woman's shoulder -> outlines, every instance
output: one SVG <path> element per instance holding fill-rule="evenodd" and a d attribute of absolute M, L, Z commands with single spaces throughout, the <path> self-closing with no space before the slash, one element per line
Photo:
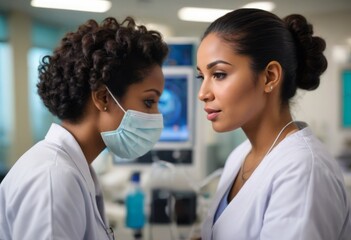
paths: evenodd
<path fill-rule="evenodd" d="M 72 161 L 67 160 L 64 155 L 57 153 L 62 151 L 62 149 L 56 149 L 52 146 L 48 147 L 44 141 L 37 143 L 19 158 L 9 171 L 2 183 L 3 187 L 7 186 L 12 190 L 9 192 L 20 191 L 26 191 L 36 186 L 49 186 L 50 182 L 56 179 L 62 183 L 66 181 L 70 182 L 73 180 L 78 182 L 81 177 L 79 171 L 74 165 Z"/>
<path fill-rule="evenodd" d="M 274 175 L 291 174 L 297 176 L 305 175 L 310 176 L 310 181 L 317 177 L 328 179 L 333 179 L 338 182 L 342 181 L 342 174 L 335 158 L 331 154 L 323 143 L 315 136 L 310 128 L 305 128 L 288 137 L 272 151 L 267 162 L 268 167 L 277 174 Z"/>

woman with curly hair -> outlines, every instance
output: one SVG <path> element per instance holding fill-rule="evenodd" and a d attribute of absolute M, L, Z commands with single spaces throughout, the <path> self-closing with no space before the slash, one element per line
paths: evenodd
<path fill-rule="evenodd" d="M 52 124 L 45 138 L 30 149 L 15 163 L 0 186 L 0 240 L 43 239 L 90 239 L 95 240 L 112 239 L 113 235 L 105 218 L 102 194 L 91 163 L 106 147 L 121 158 L 135 159 L 150 150 L 159 138 L 163 125 L 162 115 L 158 111 L 158 102 L 164 86 L 164 78 L 161 66 L 168 52 L 167 46 L 159 32 L 147 30 L 144 26 L 137 26 L 132 18 L 128 17 L 120 24 L 115 18 L 106 18 L 100 25 L 92 19 L 80 26 L 76 32 L 67 33 L 51 56 L 44 57 L 39 68 L 38 92 L 48 110 L 61 120 L 61 124 Z"/>
<path fill-rule="evenodd" d="M 289 103 L 298 88 L 306 90 L 315 90 L 320 84 L 320 75 L 327 69 L 327 62 L 323 52 L 327 46 L 322 38 L 313 35 L 313 28 L 302 15 L 294 14 L 282 19 L 271 13 L 256 9 L 240 9 L 231 12 L 213 22 L 205 32 L 197 52 L 198 73 L 202 83 L 198 96 L 200 100 L 204 102 L 207 119 L 212 122 L 213 129 L 218 132 L 225 132 L 241 128 L 247 136 L 246 140 L 232 152 L 226 162 L 217 191 L 202 230 L 202 240 L 231 240 L 235 239 L 246 240 L 346 240 L 351 238 L 350 205 L 342 174 L 336 162 L 323 145 L 314 135 L 306 123 L 294 120 L 290 111 Z"/>

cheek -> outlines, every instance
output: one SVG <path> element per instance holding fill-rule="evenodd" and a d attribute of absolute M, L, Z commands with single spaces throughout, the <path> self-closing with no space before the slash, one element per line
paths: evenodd
<path fill-rule="evenodd" d="M 119 111 L 115 109 L 111 109 L 107 112 L 104 112 L 101 119 L 101 127 L 102 131 L 110 131 L 114 130 L 118 128 L 122 120 L 123 116 L 123 112 Z"/>
<path fill-rule="evenodd" d="M 242 85 L 239 87 L 235 87 L 229 88 L 224 92 L 227 94 L 222 94 L 222 102 L 226 105 L 223 105 L 223 114 L 225 118 L 223 122 L 223 131 L 233 130 L 240 127 L 250 120 L 261 111 L 264 101 L 257 90 L 254 85 Z"/>
<path fill-rule="evenodd" d="M 241 81 L 233 81 L 233 83 L 222 86 L 222 89 L 218 90 L 218 97 L 222 99 L 226 104 L 232 108 L 242 108 L 246 109 L 248 105 L 252 104 L 256 96 L 256 93 L 254 84 L 250 84 L 246 82 L 251 81 L 249 78 L 249 80 Z"/>

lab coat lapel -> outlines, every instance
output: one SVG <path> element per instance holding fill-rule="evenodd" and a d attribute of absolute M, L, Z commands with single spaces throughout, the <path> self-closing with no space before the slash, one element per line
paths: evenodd
<path fill-rule="evenodd" d="M 99 184 L 97 176 L 93 168 L 90 165 L 90 169 L 92 177 L 94 181 L 96 194 L 95 197 L 97 209 L 100 217 L 100 221 L 101 219 L 105 225 L 108 226 L 107 217 L 106 219 L 104 206 L 102 192 L 101 187 Z M 96 209 L 95 210 L 96 212 Z"/>
<path fill-rule="evenodd" d="M 211 240 L 212 238 L 212 230 L 215 212 L 216 212 L 218 205 L 229 186 L 230 185 L 226 184 L 219 188 L 216 192 L 211 206 L 208 212 L 208 214 L 202 226 L 202 236 L 205 237 L 203 240 Z"/>
<path fill-rule="evenodd" d="M 99 218 L 102 225 L 105 228 L 104 216 L 101 216 L 98 208 L 97 207 L 96 197 L 97 193 L 96 192 L 95 185 L 92 174 L 91 174 L 89 166 L 85 157 L 78 143 L 72 135 L 65 129 L 61 126 L 57 124 L 53 123 L 50 128 L 45 138 L 49 141 L 54 143 L 63 148 L 62 150 L 66 152 L 70 157 L 73 162 L 83 177 L 86 182 L 89 189 L 91 199 L 94 203 L 94 209 L 95 213 Z"/>
<path fill-rule="evenodd" d="M 88 185 L 89 191 L 92 195 L 95 195 L 95 189 L 93 180 L 90 173 L 89 166 L 81 149 L 78 143 L 75 139 L 66 129 L 61 126 L 57 124 L 53 123 L 50 128 L 45 138 L 46 140 L 55 144 L 55 145 L 62 146 L 62 150 L 66 152 L 70 157 L 72 161 L 81 174 L 84 179 Z"/>
<path fill-rule="evenodd" d="M 203 225 L 203 236 L 207 237 L 203 240 L 208 240 L 212 239 L 212 233 L 216 223 L 213 223 L 215 214 L 217 210 L 219 204 L 227 190 L 231 187 L 236 176 L 237 175 L 241 165 L 241 159 L 238 158 L 236 162 L 235 162 L 231 172 L 225 172 L 223 173 L 221 181 L 224 184 L 220 184 L 216 192 L 211 206 L 208 212 L 208 215 Z M 225 209 L 223 213 L 222 214 L 227 210 Z"/>
<path fill-rule="evenodd" d="M 241 222 L 244 216 L 247 215 L 248 208 L 247 207 L 254 198 L 255 200 L 255 195 L 259 194 L 263 182 L 267 179 L 266 177 L 269 173 L 270 159 L 272 155 L 267 155 L 258 166 L 237 194 L 231 201 L 221 215 L 217 220 L 213 226 L 212 231 L 212 235 L 214 240 L 228 239 L 235 233 L 235 237 L 238 239 L 244 239 L 247 233 L 245 231 L 245 225 Z M 271 154 L 274 154 L 273 150 Z M 239 235 L 243 233 L 243 236 Z"/>
<path fill-rule="evenodd" d="M 256 179 L 250 177 L 234 198 L 230 201 L 228 205 L 221 215 L 214 224 L 212 230 L 212 235 L 214 240 L 228 239 L 228 236 L 232 235 L 233 232 L 241 232 L 234 229 L 241 225 L 239 222 L 243 216 L 245 216 L 247 208 L 247 202 L 251 200 L 253 195 L 254 195 L 256 190 L 255 186 L 257 183 Z M 237 235 L 238 239 L 243 239 L 238 235 Z M 243 228 L 242 231 L 246 231 Z"/>
<path fill-rule="evenodd" d="M 228 210 L 229 205 L 222 213 L 215 223 L 213 223 L 215 214 L 217 210 L 219 204 L 224 195 L 228 189 L 228 188 L 232 186 L 233 182 L 237 175 L 240 169 L 242 162 L 247 154 L 251 148 L 251 146 L 248 141 L 242 146 L 242 150 L 240 153 L 233 156 L 231 154 L 228 158 L 226 165 L 229 164 L 230 166 L 226 166 L 220 180 L 217 191 L 216 191 L 211 207 L 208 212 L 208 215 L 206 219 L 203 224 L 202 233 L 203 240 L 219 240 L 217 239 L 213 239 L 213 234 L 216 229 L 217 222 L 221 219 L 222 215 Z"/>

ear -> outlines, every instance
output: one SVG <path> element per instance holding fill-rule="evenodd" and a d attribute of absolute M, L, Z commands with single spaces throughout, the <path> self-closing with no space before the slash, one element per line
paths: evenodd
<path fill-rule="evenodd" d="M 91 96 L 92 96 L 92 100 L 97 109 L 99 109 L 99 111 L 107 111 L 108 104 L 109 94 L 105 87 L 100 87 L 98 90 L 92 91 Z"/>
<path fill-rule="evenodd" d="M 270 93 L 268 92 L 272 92 L 275 88 L 277 88 L 282 79 L 282 68 L 279 62 L 275 61 L 272 61 L 268 63 L 265 70 L 265 75 L 266 79 L 265 84 L 265 92 Z"/>

